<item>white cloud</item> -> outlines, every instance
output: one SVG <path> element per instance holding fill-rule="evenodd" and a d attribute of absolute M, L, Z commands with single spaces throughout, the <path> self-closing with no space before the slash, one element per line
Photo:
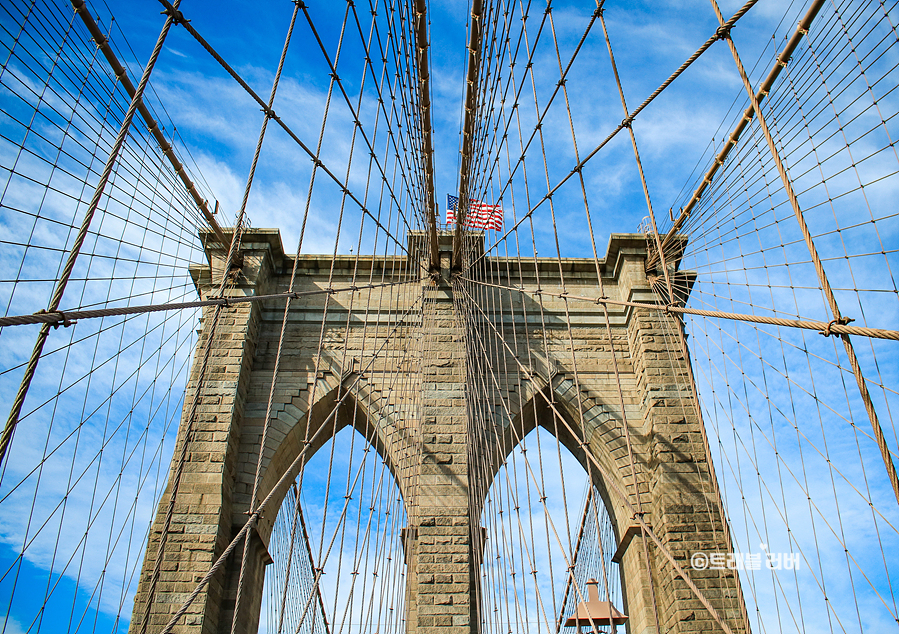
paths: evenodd
<path fill-rule="evenodd" d="M 826 578 L 831 608 L 851 620 L 856 596 L 867 628 L 889 620 L 875 597 L 892 573 L 881 552 L 894 550 L 896 519 L 868 422 L 841 352 L 832 339 L 691 320 L 692 343 L 712 440 L 738 542 L 751 549 L 762 538 L 781 549 L 801 548 L 810 568 L 791 580 L 746 577 L 757 605 L 794 604 L 793 592 L 803 597 L 806 623 L 824 624 L 823 594 L 812 574 Z M 162 349 L 158 355 L 138 353 L 143 320 L 100 334 L 87 323 L 54 332 L 28 406 L 49 402 L 24 420 L 4 474 L 4 496 L 17 481 L 22 485 L 5 500 L 1 542 L 17 549 L 27 539 L 26 561 L 53 576 L 62 573 L 88 594 L 106 576 L 101 612 L 128 611 L 132 569 L 141 558 L 142 538 L 160 482 L 149 482 L 130 507 L 147 465 L 117 473 L 151 456 L 164 475 L 171 443 L 163 425 L 178 418 L 179 394 L 163 396 L 152 387 L 182 383 L 192 319 L 160 326 L 147 342 Z M 845 311 L 873 326 L 896 327 L 895 252 L 895 130 L 872 108 L 836 100 L 842 125 L 806 98 L 802 114 L 822 122 L 815 152 L 794 134 L 800 116 L 785 87 L 771 119 L 813 230 Z M 731 184 L 727 198 L 708 196 L 688 227 L 694 251 L 685 263 L 701 274 L 692 298 L 706 307 L 790 314 L 826 320 L 828 312 L 770 165 L 748 157 L 742 169 L 719 176 L 716 194 Z M 240 205 L 262 117 L 256 103 L 184 35 L 171 51 L 178 64 L 160 64 L 152 84 L 195 159 L 198 174 L 221 204 L 220 223 L 229 224 Z M 745 105 L 741 84 L 725 43 L 717 43 L 633 122 L 657 218 L 696 185 L 697 175 Z M 177 228 L 182 210 L 163 203 L 169 186 L 130 185 L 125 175 L 116 190 L 122 197 L 151 199 L 157 233 L 147 233 L 126 203 L 114 202 L 97 218 L 78 275 L 92 277 L 90 285 L 75 281 L 66 297 L 74 306 L 141 294 L 140 304 L 191 292 L 182 268 L 200 258 L 192 224 Z M 336 243 L 342 192 L 319 170 L 311 199 L 306 196 L 312 168 L 308 155 L 271 122 L 247 207 L 253 226 L 280 227 L 287 252 L 294 251 L 308 204 L 303 253 L 331 253 Z M 605 13 L 629 107 L 633 109 L 715 30 L 717 23 L 708 4 L 608 3 Z M 443 0 L 430 4 L 437 199 L 456 188 L 460 116 L 464 87 L 466 2 Z M 30 260 L 10 245 L 0 251 L 1 268 L 52 280 L 71 236 L 84 205 L 20 181 L 3 195 L 2 231 L 47 248 L 44 255 Z M 626 130 L 583 169 L 599 249 L 611 231 L 634 230 L 647 212 Z M 624 117 L 599 25 L 595 24 L 566 84 L 581 158 L 597 146 Z M 317 147 L 330 77 L 314 39 L 301 19 L 275 105 L 276 112 L 311 149 Z M 226 24 L 227 8 L 196 6 L 198 25 L 265 99 L 281 40 L 270 37 L 275 21 L 267 9 Z M 543 148 L 536 138 L 513 182 L 517 217 L 570 173 L 577 160 L 561 93 L 543 122 Z M 497 195 L 539 115 L 560 75 L 550 30 L 545 29 L 534 60 L 535 92 L 524 72 L 524 47 L 516 65 L 516 83 L 525 80 L 518 111 L 505 104 L 511 136 L 484 197 Z M 554 255 L 558 235 L 563 256 L 591 254 L 579 181 L 575 176 L 554 197 L 555 224 L 546 203 L 533 215 L 537 248 L 542 256 Z M 771 46 L 793 30 L 799 8 L 766 1 L 753 8 L 733 32 L 745 63 L 761 77 L 771 64 Z M 394 152 L 368 76 L 360 114 L 391 188 L 405 202 L 415 184 L 394 174 Z M 353 119 L 339 91 L 333 91 L 321 158 L 338 179 L 346 178 Z M 368 174 L 368 148 L 357 137 L 347 186 L 375 213 L 394 213 L 376 168 Z M 883 362 L 893 351 L 877 342 L 857 352 L 873 388 L 880 411 L 894 411 L 896 370 Z M 35 329 L 5 330 L 0 353 L 3 394 L 15 391 L 21 370 L 9 371 L 28 355 Z M 559 7 L 553 14 L 563 64 L 585 28 L 593 7 Z M 0 296 L 16 314 L 45 307 L 50 282 L 3 283 Z M 338 69 L 355 108 L 363 53 L 351 20 Z M 566 534 L 578 518 L 570 505 L 529 509 L 529 519 L 547 533 L 551 523 Z M 39 182 L 48 178 L 54 146 L 42 144 L 17 164 Z M 355 248 L 362 217 L 355 202 L 347 201 L 337 251 Z M 89 120 L 102 121 L 103 107 L 84 102 L 85 111 L 66 143 L 90 143 Z M 317 6 L 315 16 L 332 57 L 338 44 L 328 6 Z M 39 81 L 13 81 L 13 63 L 3 82 L 27 95 L 24 108 L 38 104 Z M 410 114 L 398 103 L 399 123 L 389 114 L 399 153 Z M 58 122 L 38 118 L 32 132 L 57 140 Z M 119 22 L 127 28 L 147 15 L 123 3 Z M 762 164 L 766 171 L 741 198 L 739 181 Z M 543 13 L 533 8 L 527 25 L 532 44 Z M 138 434 L 153 420 L 152 439 L 123 439 L 125 432 Z M 876 93 L 888 116 L 896 111 L 895 97 Z M 0 145 L 4 166 L 16 162 L 13 144 Z M 330 600 L 343 599 L 330 575 L 323 583 Z M 551 541 L 533 562 L 548 571 Z M 63 111 L 65 98 L 47 93 L 44 104 Z M 842 131 L 854 136 L 852 158 L 843 148 Z M 27 474 L 61 443 L 37 476 Z M 554 590 L 541 579 L 535 587 L 547 598 Z M 329 565 L 352 551 L 338 545 Z M 721 4 L 726 16 L 738 8 L 735 0 Z M 103 539 L 128 534 L 114 549 Z M 101 138 L 108 144 L 116 123 L 110 122 Z M 323 500 L 312 500 L 309 514 L 321 512 Z M 848 56 L 841 73 L 854 72 L 855 62 Z M 889 73 L 876 90 L 897 84 Z M 507 219 L 513 210 L 510 191 L 505 196 Z M 844 544 L 858 563 L 846 562 Z M 388 72 L 385 94 L 396 84 Z M 824 171 L 828 190 L 816 183 Z M 104 429 L 125 422 L 121 432 Z M 896 63 L 891 51 L 882 64 Z"/>
<path fill-rule="evenodd" d="M 20 623 L 10 616 L 7 615 L 0 618 L 0 631 L 4 632 L 4 634 L 25 634 L 25 629 L 20 624 Z"/>

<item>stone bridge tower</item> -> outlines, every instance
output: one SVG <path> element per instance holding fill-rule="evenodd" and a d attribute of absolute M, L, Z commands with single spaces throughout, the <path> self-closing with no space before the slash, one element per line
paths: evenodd
<path fill-rule="evenodd" d="M 260 498 L 268 494 L 307 443 L 313 452 L 344 426 L 353 425 L 369 439 L 394 473 L 406 505 L 409 526 L 403 530 L 407 569 L 406 632 L 467 633 L 480 631 L 478 580 L 483 540 L 480 524 L 481 505 L 491 483 L 473 474 L 497 472 L 505 456 L 538 424 L 557 436 L 587 470 L 607 506 L 616 535 L 629 633 L 723 631 L 656 545 L 639 529 L 635 508 L 733 632 L 745 632 L 742 599 L 734 571 L 689 570 L 693 551 L 731 551 L 693 397 L 685 379 L 688 361 L 668 341 L 677 326 L 666 312 L 622 306 L 610 306 L 611 329 L 626 412 L 622 415 L 602 306 L 589 302 L 573 303 L 551 295 L 564 289 L 572 295 L 598 296 L 594 260 L 507 260 L 488 268 L 506 276 L 489 283 L 545 292 L 511 293 L 486 287 L 481 296 L 470 298 L 482 311 L 459 315 L 460 288 L 450 271 L 451 236 L 440 236 L 442 271 L 437 280 L 426 273 L 420 235 L 409 240 L 410 257 L 336 257 L 332 285 L 347 284 L 357 266 L 379 278 L 405 281 L 393 312 L 416 312 L 405 328 L 417 329 L 424 349 L 415 367 L 408 368 L 420 386 L 420 407 L 385 397 L 384 368 L 363 365 L 363 338 L 386 337 L 391 325 L 347 318 L 354 294 L 306 296 L 292 302 L 270 433 L 264 452 Z M 187 456 L 150 612 L 149 633 L 162 628 L 246 521 L 284 305 L 255 302 L 230 305 L 221 315 L 190 439 L 179 433 L 175 456 L 187 440 Z M 278 230 L 252 229 L 242 238 L 242 269 L 230 294 L 260 295 L 286 291 L 294 256 L 284 254 Z M 615 233 L 600 264 L 607 297 L 620 301 L 660 303 L 647 278 L 645 236 Z M 229 633 L 234 611 L 240 557 L 232 555 L 192 604 L 175 631 L 202 634 Z M 274 511 L 267 513 L 251 534 L 252 547 L 237 621 L 242 632 L 257 631 Z M 528 380 L 504 386 L 515 408 L 503 411 L 496 403 L 474 403 L 466 388 L 468 378 L 486 362 L 521 368 Z M 131 632 L 139 632 L 171 490 L 167 488 L 154 521 L 136 598 Z M 298 292 L 327 288 L 332 257 L 300 255 Z M 485 350 L 472 340 L 472 319 L 484 319 L 510 334 L 516 348 Z M 224 254 L 209 247 L 207 264 L 191 271 L 204 298 L 222 276 Z M 473 439 L 468 421 L 474 410 L 496 413 L 491 434 Z M 211 311 L 207 310 L 197 346 L 200 351 L 209 336 Z M 184 402 L 189 403 L 196 388 L 196 362 Z M 510 314 L 534 316 L 527 328 Z M 330 302 L 327 323 L 320 322 L 323 302 Z M 470 244 L 476 254 L 482 242 L 475 236 Z"/>

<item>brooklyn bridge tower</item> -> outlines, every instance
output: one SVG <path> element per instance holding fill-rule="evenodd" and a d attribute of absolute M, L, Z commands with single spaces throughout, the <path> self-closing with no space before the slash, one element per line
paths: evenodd
<path fill-rule="evenodd" d="M 0 15 L 4 59 L 0 74 L 0 300 L 0 385 L 10 412 L 0 438 L 0 632 L 506 634 L 871 631 L 896 629 L 899 507 L 896 346 L 899 338 L 897 234 L 899 12 L 886 2 L 748 0 L 743 4 L 575 3 L 379 1 L 285 2 L 256 6 L 159 1 L 162 13 L 118 0 L 9 0 Z"/>

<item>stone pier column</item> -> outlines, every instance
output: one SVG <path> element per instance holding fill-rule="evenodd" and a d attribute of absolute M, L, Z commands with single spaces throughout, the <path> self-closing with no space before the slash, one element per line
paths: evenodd
<path fill-rule="evenodd" d="M 211 331 L 215 308 L 205 308 L 190 379 L 186 390 L 182 420 L 169 473 L 169 480 L 152 524 L 129 629 L 132 634 L 141 632 L 146 608 L 153 584 L 152 576 L 172 491 L 172 481 L 185 441 L 188 445 L 184 467 L 162 558 L 161 573 L 157 579 L 146 632 L 159 632 L 192 592 L 241 527 L 232 525 L 236 476 L 241 467 L 238 452 L 249 379 L 252 371 L 261 322 L 261 306 L 257 303 L 244 303 L 222 308 L 215 333 Z M 232 557 L 194 601 L 174 631 L 183 633 L 214 634 L 231 630 L 242 544 L 236 557 Z M 270 293 L 281 252 L 277 230 L 258 230 L 246 236 L 241 250 L 242 266 L 231 271 L 233 283 L 224 294 L 234 296 Z M 265 566 L 272 561 L 257 532 L 252 530 L 248 572 L 238 631 L 256 632 Z M 202 297 L 218 292 L 226 254 L 212 245 L 207 249 L 210 265 L 190 268 Z M 204 348 L 211 335 L 214 339 L 190 436 L 186 436 L 190 408 L 197 387 Z"/>
<path fill-rule="evenodd" d="M 424 359 L 421 422 L 421 464 L 406 537 L 407 574 L 408 578 L 406 631 L 419 633 L 464 634 L 477 631 L 478 625 L 476 598 L 477 572 L 472 550 L 467 420 L 465 394 L 465 346 L 464 335 L 454 311 L 452 290 L 447 280 L 443 278 L 437 286 L 425 288 L 426 295 L 423 318 Z"/>
<path fill-rule="evenodd" d="M 743 601 L 736 572 L 732 570 L 693 570 L 689 562 L 694 552 L 732 554 L 733 549 L 724 518 L 721 499 L 711 472 L 700 420 L 689 377 L 688 361 L 680 345 L 678 317 L 656 310 L 635 309 L 627 312 L 626 326 L 634 382 L 630 396 L 636 399 L 641 416 L 630 421 L 636 428 L 632 438 L 640 477 L 644 519 L 735 634 L 746 631 L 743 620 Z M 654 544 L 649 545 L 651 579 L 647 578 L 644 545 L 637 530 L 636 536 L 621 548 L 623 577 L 628 581 L 642 579 L 627 590 L 630 632 L 652 634 L 659 632 L 719 632 L 724 631 Z M 649 288 L 643 258 L 624 257 L 618 286 L 622 299 L 641 302 L 658 302 L 660 297 Z M 679 271 L 673 274 L 674 283 L 682 290 L 691 288 L 693 273 Z M 656 609 L 659 626 L 656 630 Z"/>
<path fill-rule="evenodd" d="M 744 632 L 742 607 L 743 603 L 736 572 L 732 570 L 693 570 L 689 564 L 692 553 L 732 553 L 733 549 L 725 524 L 717 489 L 711 477 L 701 428 L 690 388 L 686 358 L 675 349 L 678 344 L 676 319 L 658 311 L 641 311 L 632 315 L 628 326 L 637 384 L 637 394 L 643 414 L 641 433 L 646 441 L 638 443 L 648 495 L 644 496 L 644 518 L 734 632 Z M 722 632 L 710 613 L 652 544 L 650 550 L 659 623 L 663 632 Z M 629 593 L 632 625 L 642 623 L 634 632 L 655 632 L 655 620 L 649 601 L 648 584 Z M 624 576 L 635 575 L 646 567 L 640 537 L 636 537 L 623 557 Z"/>

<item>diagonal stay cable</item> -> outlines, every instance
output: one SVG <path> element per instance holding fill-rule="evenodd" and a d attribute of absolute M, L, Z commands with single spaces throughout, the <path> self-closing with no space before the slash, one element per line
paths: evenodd
<path fill-rule="evenodd" d="M 722 148 L 715 157 L 712 164 L 688 202 L 681 210 L 679 215 L 662 241 L 662 249 L 666 248 L 683 225 L 688 219 L 706 189 L 711 183 L 717 171 L 725 162 L 730 152 L 737 144 L 742 133 L 755 116 L 755 108 L 751 103 L 743 113 L 738 124 L 730 135 Z M 795 50 L 808 30 L 824 3 L 824 0 L 815 0 L 798 25 L 792 36 L 772 67 L 764 82 L 755 93 L 755 99 L 760 104 L 769 93 L 781 72 L 787 65 Z M 727 27 L 729 32 L 729 28 L 726 23 L 722 28 Z"/>
<path fill-rule="evenodd" d="M 788 319 L 690 308 L 667 304 L 657 304 L 616 300 L 605 297 L 594 297 L 574 295 L 569 293 L 554 293 L 540 289 L 534 290 L 512 286 L 498 285 L 464 277 L 463 280 L 480 285 L 513 291 L 538 297 L 543 296 L 601 304 L 647 309 L 669 313 L 687 314 L 715 318 L 819 331 L 823 336 L 838 335 L 855 335 L 873 338 L 899 341 L 899 331 L 846 325 L 834 320 L 830 322 L 796 319 Z"/>
<path fill-rule="evenodd" d="M 177 23 L 183 26 L 197 41 L 222 67 L 260 106 L 267 117 L 275 121 L 310 158 L 316 165 L 330 177 L 341 191 L 358 205 L 362 212 L 369 216 L 396 244 L 403 252 L 407 252 L 406 246 L 399 241 L 356 196 L 339 177 L 326 166 L 315 154 L 267 104 L 259 96 L 202 36 L 179 11 L 175 13 Z M 171 6 L 167 0 L 158 0 L 167 10 L 171 10 Z"/>
<path fill-rule="evenodd" d="M 207 201 L 203 199 L 181 163 L 175 154 L 173 146 L 165 139 L 157 123 L 153 118 L 145 104 L 140 102 L 138 109 L 151 132 L 165 155 L 189 192 L 197 206 L 223 246 L 226 244 L 226 238 L 216 220 L 207 207 Z M 85 24 L 91 34 L 94 41 L 103 53 L 118 80 L 126 91 L 129 97 L 133 98 L 136 91 L 127 71 L 118 60 L 113 52 L 109 41 L 99 28 L 88 10 L 85 0 L 72 0 L 72 5 Z"/>
<path fill-rule="evenodd" d="M 726 634 L 733 634 L 731 630 L 702 591 L 695 584 L 679 564 L 669 549 L 646 522 L 631 502 L 628 495 L 611 476 L 591 451 L 586 450 L 589 445 L 578 430 L 573 427 L 558 409 L 552 399 L 545 394 L 543 390 L 536 391 L 546 402 L 549 407 L 577 441 L 584 450 L 584 455 L 597 470 L 609 488 L 615 492 L 634 518 L 641 526 L 645 534 L 649 536 L 674 569 L 677 575 L 682 578 L 697 598 L 704 606 L 715 621 L 719 624 Z M 505 340 L 498 332 L 494 324 L 484 315 L 486 323 L 494 330 L 499 340 L 515 360 L 523 376 L 529 379 L 535 375 L 524 366 Z M 472 303 L 479 311 L 484 312 L 473 300 Z"/>
<path fill-rule="evenodd" d="M 553 187 L 538 201 L 507 231 L 487 250 L 469 265 L 472 266 L 479 260 L 485 257 L 511 234 L 545 202 L 551 198 L 572 176 L 581 171 L 586 164 L 603 148 L 624 129 L 630 126 L 637 116 L 717 41 L 723 38 L 723 33 L 730 30 L 759 0 L 748 0 L 728 21 L 711 36 L 676 70 L 604 139 L 597 146 L 575 165 L 569 173 Z"/>
<path fill-rule="evenodd" d="M 57 310 L 61 301 L 91 223 L 124 143 L 146 87 L 168 33 L 175 20 L 174 15 L 181 0 L 175 0 L 175 4 L 168 13 L 164 24 L 125 116 L 98 183 L 56 287 L 48 308 L 50 312 Z M 44 324 L 41 329 L 0 439 L 0 464 L 1 466 L 19 419 L 20 413 L 38 365 L 50 328 L 49 324 Z"/>
<path fill-rule="evenodd" d="M 725 30 L 724 34 L 761 129 L 778 172 L 798 225 L 811 256 L 820 285 L 834 319 L 833 323 L 847 323 L 840 310 L 827 275 L 820 260 L 816 246 L 807 225 L 792 184 L 769 129 L 758 99 L 751 85 L 729 31 Z M 898 503 L 899 501 L 899 477 L 868 389 L 851 341 L 848 334 L 842 334 L 841 338 L 856 380 L 862 400 L 883 459 L 885 471 Z M 723 30 L 726 26 L 716 0 L 710 0 Z"/>
<path fill-rule="evenodd" d="M 396 332 L 417 309 L 421 300 L 420 296 L 399 318 L 365 367 L 361 369 L 353 383 L 347 389 L 342 397 L 337 401 L 314 434 L 310 437 L 291 464 L 283 472 L 281 476 L 232 540 L 210 568 L 160 633 L 169 634 L 199 594 L 217 572 L 225 563 L 235 548 L 244 538 L 247 533 L 256 523 L 269 504 L 291 479 L 292 473 L 307 459 L 307 453 L 315 440 L 328 428 L 328 423 L 335 417 L 344 401 L 352 392 L 351 388 L 358 384 L 364 374 L 379 358 L 380 353 Z"/>

